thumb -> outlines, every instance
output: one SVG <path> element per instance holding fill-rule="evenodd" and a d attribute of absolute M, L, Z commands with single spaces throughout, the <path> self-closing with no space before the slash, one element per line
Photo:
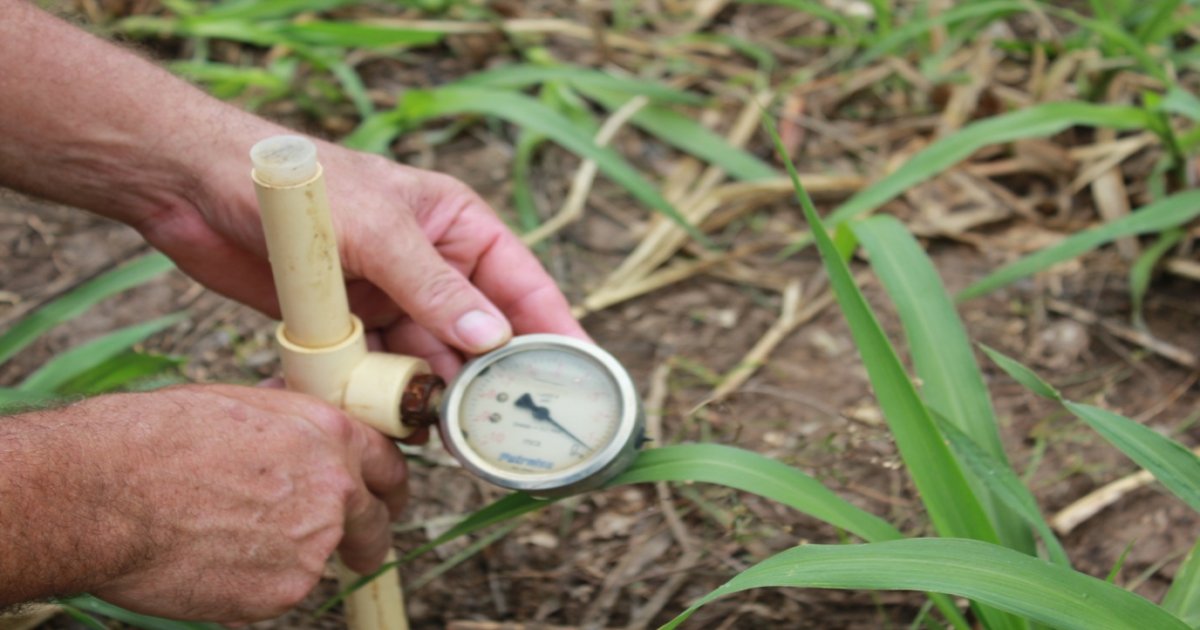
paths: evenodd
<path fill-rule="evenodd" d="M 418 324 L 428 330 L 445 343 L 469 354 L 480 354 L 504 344 L 512 337 L 511 325 L 499 309 L 459 271 L 446 261 L 415 222 L 410 220 L 395 230 L 389 230 L 386 238 L 372 238 L 377 247 L 365 258 L 363 271 L 367 278 L 382 289 Z"/>

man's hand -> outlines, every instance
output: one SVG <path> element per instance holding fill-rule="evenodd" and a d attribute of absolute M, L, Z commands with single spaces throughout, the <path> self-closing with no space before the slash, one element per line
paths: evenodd
<path fill-rule="evenodd" d="M 215 290 L 273 315 L 278 315 L 250 173 L 249 149 L 258 140 L 289 131 L 210 97 L 154 65 L 54 19 L 22 0 L 0 0 L 0 130 L 0 183 L 97 212 L 132 224 L 190 275 Z M 541 265 L 475 193 L 452 177 L 403 166 L 327 143 L 318 143 L 318 157 L 324 167 L 352 303 L 368 327 L 381 333 L 387 349 L 422 356 L 444 377 L 456 372 L 463 354 L 477 354 L 501 344 L 513 333 L 549 332 L 587 337 L 570 314 L 567 302 Z"/>
<path fill-rule="evenodd" d="M 476 193 L 453 177 L 396 164 L 389 160 L 318 141 L 318 157 L 323 165 L 353 308 L 369 329 L 381 333 L 385 349 L 423 357 L 444 377 L 450 377 L 461 366 L 461 353 L 478 354 L 502 344 L 514 333 L 551 332 L 586 338 L 560 291 L 540 263 Z M 252 143 L 283 130 L 254 119 L 247 130 L 230 138 L 224 152 L 215 152 L 203 187 L 193 203 L 155 214 L 135 224 L 152 244 L 172 257 L 184 271 L 210 287 L 267 313 L 278 314 L 252 183 L 249 178 L 248 151 Z"/>
<path fill-rule="evenodd" d="M 186 386 L 148 394 L 107 395 L 61 409 L 0 419 L 0 556 L 0 604 L 86 590 L 110 602 L 147 614 L 224 622 L 252 621 L 276 616 L 301 600 L 314 587 L 335 547 L 350 568 L 365 573 L 378 568 L 391 544 L 389 524 L 406 500 L 406 468 L 397 448 L 380 434 L 347 418 L 342 412 L 311 397 L 283 391 L 229 386 Z"/>

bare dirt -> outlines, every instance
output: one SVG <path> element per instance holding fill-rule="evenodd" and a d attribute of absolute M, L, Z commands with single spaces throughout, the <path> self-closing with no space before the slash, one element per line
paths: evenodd
<path fill-rule="evenodd" d="M 765 288 L 703 275 L 589 316 L 583 322 L 595 339 L 625 363 L 646 395 L 658 367 L 671 365 L 662 417 L 664 443 L 704 440 L 740 446 L 797 466 L 859 506 L 886 518 L 912 536 L 931 532 L 872 397 L 865 373 L 836 306 L 791 334 L 750 381 L 727 400 L 706 405 L 714 375 L 732 369 L 778 316 L 780 297 Z M 403 567 L 407 589 L 414 628 L 489 629 L 555 627 L 616 628 L 660 624 L 747 565 L 798 543 L 839 541 L 834 529 L 760 498 L 711 486 L 675 486 L 667 499 L 683 519 L 696 551 L 690 555 L 671 532 L 654 487 L 638 486 L 595 493 L 551 506 L 469 559 L 430 580 L 423 577 L 464 547 L 460 542 Z M 1200 443 L 1200 396 L 1195 373 L 1109 333 L 1047 308 L 1048 298 L 1072 304 L 1110 321 L 1126 322 L 1130 315 L 1125 259 L 1107 248 L 1041 277 L 963 304 L 960 311 L 970 336 L 1038 368 L 1070 398 L 1104 406 L 1139 420 L 1193 447 Z M 49 357 L 107 330 L 186 308 L 188 321 L 146 343 L 145 350 L 187 355 L 186 378 L 201 382 L 255 382 L 278 369 L 268 340 L 272 324 L 259 314 L 215 296 L 176 272 L 91 309 L 0 368 L 0 385 L 15 384 Z M 133 230 L 75 211 L 5 193 L 0 198 L 0 331 L 67 288 L 138 253 L 144 247 Z M 1010 459 L 1027 476 L 1045 514 L 1050 515 L 1101 485 L 1136 471 L 1136 467 L 1074 418 L 1037 398 L 983 361 Z M 1200 517 L 1156 485 L 1128 494 L 1062 538 L 1077 568 L 1101 578 L 1129 551 L 1115 581 L 1155 601 L 1161 598 L 1183 554 L 1200 533 Z M 908 625 L 923 601 L 915 594 L 766 589 L 730 597 L 703 608 L 690 623 L 693 628 L 873 628 Z M 643 215 L 617 188 L 600 181 L 585 219 L 558 236 L 542 254 L 547 266 L 573 301 L 581 299 L 636 244 Z M 457 519 L 503 494 L 462 472 L 434 445 L 412 456 L 412 504 L 397 530 L 397 548 L 409 550 L 443 531 Z M 1031 231 L 1072 230 L 1095 219 L 1085 202 L 1040 225 L 1015 216 L 978 232 L 974 240 L 936 238 L 927 247 L 952 292 L 1020 253 Z M 459 176 L 509 217 L 509 140 L 473 132 L 433 150 L 399 150 L 402 159 Z M 1191 351 L 1199 350 L 1200 287 L 1188 280 L 1162 275 L 1148 293 L 1146 320 L 1155 337 Z M 781 204 L 764 209 L 727 237 L 727 245 L 803 227 L 793 206 Z M 556 207 L 579 161 L 554 149 L 542 159 L 535 180 L 538 196 Z M 340 628 L 340 611 L 315 620 L 308 613 L 334 590 L 328 579 L 299 612 L 255 628 Z M 809 253 L 780 262 L 767 253 L 743 262 L 761 274 L 814 279 L 819 265 Z M 892 339 L 901 340 L 898 321 L 877 283 L 868 280 L 865 290 Z M 380 86 L 414 71 L 378 69 Z M 815 141 L 801 153 L 816 165 L 825 146 Z M 662 170 L 667 157 L 641 156 L 647 171 Z M 912 220 L 914 207 L 899 201 L 887 209 Z M 1011 182 L 1019 195 L 1025 182 Z"/>

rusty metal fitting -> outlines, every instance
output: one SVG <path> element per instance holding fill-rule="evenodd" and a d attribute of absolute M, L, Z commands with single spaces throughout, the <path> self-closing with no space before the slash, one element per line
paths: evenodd
<path fill-rule="evenodd" d="M 432 374 L 420 374 L 411 378 L 402 396 L 400 405 L 401 423 L 409 427 L 418 428 L 431 426 L 437 423 L 439 416 L 438 412 L 446 385 L 440 377 Z"/>

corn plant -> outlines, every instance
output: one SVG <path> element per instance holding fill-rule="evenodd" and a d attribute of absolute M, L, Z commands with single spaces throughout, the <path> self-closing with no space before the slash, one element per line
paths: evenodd
<path fill-rule="evenodd" d="M 872 265 L 898 309 L 922 388 L 918 391 L 853 280 L 848 267 L 801 186 L 789 159 L 784 156 L 814 239 L 891 431 L 938 537 L 906 538 L 895 527 L 845 501 L 804 472 L 745 450 L 709 444 L 667 446 L 644 452 L 631 469 L 608 485 L 677 480 L 712 483 L 759 495 L 824 521 L 861 539 L 862 544 L 807 544 L 780 553 L 749 568 L 691 606 L 664 627 L 674 628 L 705 603 L 743 590 L 770 586 L 927 591 L 948 627 L 970 628 L 970 622 L 945 594 L 967 598 L 976 617 L 988 628 L 1027 628 L 1036 623 L 1062 628 L 1189 628 L 1200 624 L 1200 553 L 1189 554 L 1161 605 L 1072 568 L 1069 557 L 1043 518 L 1034 499 L 999 449 L 994 413 L 960 320 L 930 261 L 901 223 L 883 215 L 852 224 L 853 234 L 871 256 Z M 1071 402 L 1023 366 L 991 350 L 984 349 L 1002 369 L 1036 393 L 1057 401 L 1096 430 L 1103 438 L 1155 475 L 1166 488 L 1196 510 L 1200 510 L 1200 460 L 1183 446 L 1111 411 Z M 514 493 L 480 510 L 438 538 L 406 554 L 402 563 L 453 539 L 546 507 L 548 502 Z M 1035 534 L 1041 546 L 1027 544 Z"/>

